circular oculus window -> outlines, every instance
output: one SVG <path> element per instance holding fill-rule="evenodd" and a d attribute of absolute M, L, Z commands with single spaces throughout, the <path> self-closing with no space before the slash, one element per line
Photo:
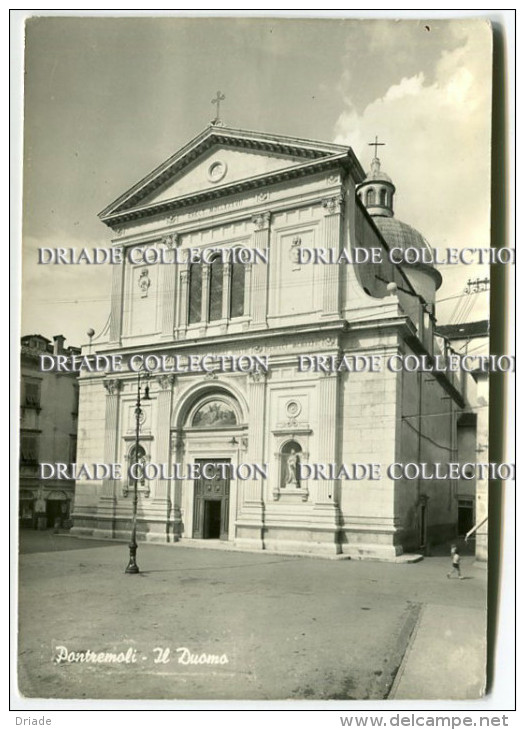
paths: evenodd
<path fill-rule="evenodd" d="M 299 403 L 295 401 L 289 401 L 286 405 L 286 411 L 288 416 L 293 418 L 297 416 L 301 413 L 301 407 Z"/>
<path fill-rule="evenodd" d="M 207 175 L 210 182 L 216 183 L 220 181 L 225 177 L 227 170 L 227 166 L 225 162 L 219 161 L 214 161 L 208 169 Z"/>

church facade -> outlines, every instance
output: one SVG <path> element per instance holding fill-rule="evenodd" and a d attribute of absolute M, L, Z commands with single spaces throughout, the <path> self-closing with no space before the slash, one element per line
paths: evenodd
<path fill-rule="evenodd" d="M 153 369 L 136 419 L 138 373 L 131 369 L 108 373 L 81 373 L 77 463 L 149 464 L 149 477 L 76 481 L 73 533 L 126 539 L 130 532 L 134 487 L 138 489 L 137 538 L 160 542 L 223 540 L 237 548 L 389 560 L 453 536 L 457 525 L 457 483 L 453 480 L 391 478 L 386 468 L 393 463 L 443 463 L 457 460 L 458 420 L 468 407 L 468 382 L 452 373 L 405 372 L 386 368 L 358 371 L 326 366 L 349 358 L 377 356 L 383 364 L 393 355 L 434 355 L 446 350 L 447 343 L 435 335 L 435 293 L 442 280 L 430 264 L 400 265 L 389 262 L 387 254 L 391 246 L 427 248 L 422 235 L 393 216 L 395 188 L 375 157 L 367 175 L 350 147 L 228 128 L 213 124 L 99 214 L 111 231 L 112 245 L 125 251 L 122 264 L 114 265 L 109 332 L 96 347 L 97 355 L 121 355 L 124 361 L 163 363 L 162 369 Z M 379 263 L 311 263 L 307 251 L 341 252 L 381 249 L 385 254 Z M 379 474 L 350 479 L 343 477 L 337 467 L 317 475 L 309 465 L 380 464 Z M 263 466 L 264 475 L 248 468 L 240 475 L 227 465 Z M 297 366 L 302 355 L 325 366 L 317 369 Z M 153 465 L 182 465 L 182 472 L 154 470 Z M 207 467 L 188 474 L 186 464 Z"/>

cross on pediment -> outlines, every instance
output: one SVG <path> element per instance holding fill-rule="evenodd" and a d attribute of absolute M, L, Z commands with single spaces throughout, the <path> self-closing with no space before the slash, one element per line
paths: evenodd
<path fill-rule="evenodd" d="M 220 112 L 220 103 L 226 99 L 225 95 L 221 91 L 217 91 L 217 96 L 211 100 L 211 103 L 217 106 L 217 111 L 216 116 L 212 123 L 221 125 Z"/>

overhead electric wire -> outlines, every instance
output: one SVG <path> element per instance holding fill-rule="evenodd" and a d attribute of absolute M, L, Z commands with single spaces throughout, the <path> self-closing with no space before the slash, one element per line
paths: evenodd
<path fill-rule="evenodd" d="M 450 453 L 457 452 L 457 448 L 451 448 L 447 446 L 440 444 L 435 441 L 430 437 L 420 431 L 410 423 L 406 421 L 407 425 L 416 433 L 417 433 L 419 437 L 431 443 L 438 448 L 450 452 Z M 448 415 L 450 418 L 450 412 Z M 424 416 L 421 417 L 424 418 Z"/>

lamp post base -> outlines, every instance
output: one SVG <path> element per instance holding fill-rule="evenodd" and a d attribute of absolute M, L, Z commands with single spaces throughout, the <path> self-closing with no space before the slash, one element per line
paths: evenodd
<path fill-rule="evenodd" d="M 129 549 L 130 547 L 130 553 L 129 562 L 125 570 L 125 574 L 136 574 L 140 572 L 137 564 L 136 559 L 137 545 L 130 544 Z"/>

